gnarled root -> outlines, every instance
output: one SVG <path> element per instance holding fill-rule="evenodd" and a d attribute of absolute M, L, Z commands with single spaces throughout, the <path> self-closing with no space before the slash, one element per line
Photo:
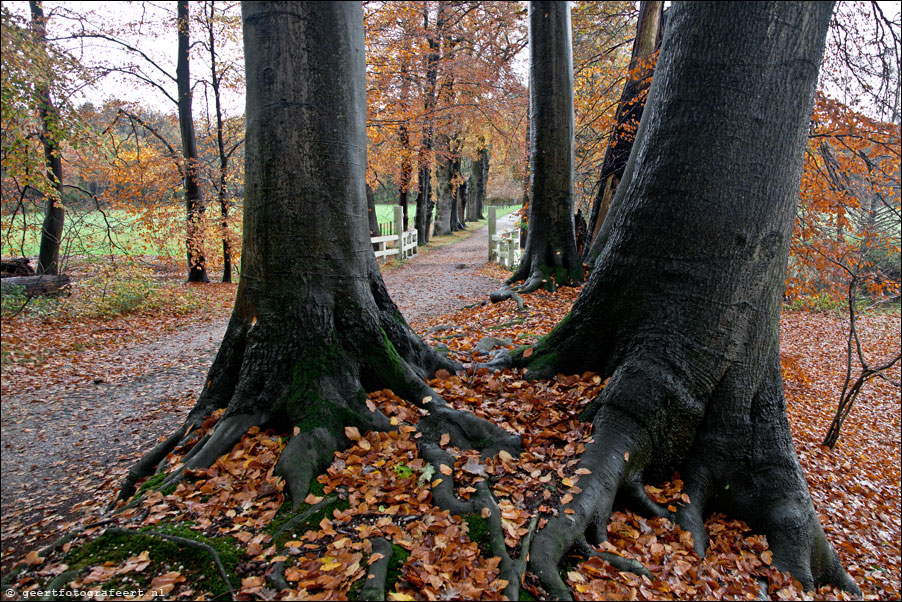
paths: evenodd
<path fill-rule="evenodd" d="M 384 600 L 387 572 L 392 553 L 392 548 L 390 543 L 384 538 L 378 537 L 371 540 L 373 554 L 379 553 L 382 557 L 370 564 L 365 583 L 359 594 L 358 599 L 361 601 Z"/>
<path fill-rule="evenodd" d="M 291 438 L 281 454 L 274 470 L 274 474 L 283 477 L 293 504 L 292 510 L 296 510 L 309 491 L 309 485 L 313 477 L 320 473 L 331 464 L 334 452 L 339 449 L 339 443 L 331 433 L 323 428 L 317 428 L 312 431 L 301 433 Z"/>
<path fill-rule="evenodd" d="M 154 447 L 131 468 L 123 481 L 119 494 L 110 505 L 108 509 L 114 508 L 119 501 L 129 499 L 135 492 L 137 482 L 146 477 L 152 475 L 163 460 L 183 439 L 187 433 L 189 428 L 186 423 L 165 440 Z"/>
<path fill-rule="evenodd" d="M 501 519 L 501 511 L 486 481 L 479 481 L 476 485 L 479 501 L 482 507 L 489 511 L 487 519 L 490 537 L 490 544 L 493 554 L 501 559 L 499 566 L 499 576 L 509 582 L 504 591 L 505 596 L 510 600 L 519 600 L 520 585 L 526 568 L 526 559 L 529 553 L 532 539 L 538 520 L 538 515 L 534 516 L 530 522 L 529 532 L 523 542 L 519 558 L 513 560 L 507 551 Z"/>

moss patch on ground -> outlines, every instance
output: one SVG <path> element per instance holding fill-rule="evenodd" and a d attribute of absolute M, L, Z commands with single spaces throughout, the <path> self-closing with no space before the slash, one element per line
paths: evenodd
<path fill-rule="evenodd" d="M 145 551 L 149 552 L 150 565 L 140 572 L 134 571 L 115 577 L 104 584 L 104 589 L 119 589 L 124 590 L 147 589 L 155 576 L 172 571 L 178 571 L 191 583 L 217 597 L 227 595 L 232 586 L 239 581 L 235 578 L 235 572 L 243 553 L 231 537 L 209 538 L 183 525 L 173 524 L 138 530 L 131 534 L 117 533 L 105 533 L 96 538 L 70 550 L 63 560 L 76 575 L 73 579 L 81 579 L 90 568 L 110 562 L 119 564 Z M 208 545 L 216 551 L 233 585 L 224 583 L 212 558 L 208 553 L 145 533 L 147 531 L 154 531 L 197 541 Z"/>

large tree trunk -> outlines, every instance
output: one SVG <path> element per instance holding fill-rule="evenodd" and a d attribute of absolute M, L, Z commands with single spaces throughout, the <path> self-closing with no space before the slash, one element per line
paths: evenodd
<path fill-rule="evenodd" d="M 530 195 L 528 211 L 528 236 L 522 260 L 508 283 L 525 281 L 519 292 L 529 292 L 542 288 L 553 290 L 559 285 L 573 286 L 583 282 L 582 263 L 576 251 L 573 216 L 573 175 L 574 127 L 569 4 L 560 2 L 531 2 L 529 10 L 530 76 Z M 492 295 L 493 301 L 508 297 L 505 290 Z"/>
<path fill-rule="evenodd" d="M 660 46 L 663 23 L 663 1 L 642 1 L 640 5 L 639 15 L 628 74 L 615 116 L 615 125 L 605 153 L 598 184 L 598 190 L 588 226 L 591 236 L 590 242 L 596 238 L 609 209 L 612 200 L 621 179 L 635 139 L 636 129 L 641 118 L 654 68 L 655 53 Z"/>
<path fill-rule="evenodd" d="M 208 282 L 200 224 L 204 209 L 200 188 L 196 141 L 192 110 L 192 97 L 190 81 L 190 59 L 189 0 L 178 0 L 178 46 L 177 69 L 178 111 L 183 157 L 185 161 L 184 178 L 187 233 L 186 242 L 189 282 Z"/>
<path fill-rule="evenodd" d="M 858 593 L 826 540 L 795 453 L 785 411 L 779 357 L 779 314 L 809 116 L 832 5 L 818 2 L 682 3 L 673 7 L 655 77 L 625 177 L 600 234 L 604 244 L 587 285 L 568 317 L 528 353 L 513 357 L 535 377 L 592 370 L 611 380 L 585 413 L 593 421 L 594 438 L 579 463 L 592 473 L 579 480 L 580 494 L 537 535 L 530 564 L 552 596 L 568 596 L 555 564 L 570 547 L 603 541 L 614 498 L 619 494 L 640 511 L 671 517 L 671 513 L 649 501 L 642 486 L 680 471 L 690 503 L 681 504 L 673 518 L 692 533 L 697 551 L 703 554 L 707 541 L 703 519 L 714 511 L 727 512 L 766 535 L 777 567 L 790 572 L 808 588 L 828 582 Z"/>
<path fill-rule="evenodd" d="M 267 425 L 293 435 L 276 465 L 296 504 L 305 497 L 311 477 L 331 462 L 333 452 L 348 445 L 344 427 L 353 426 L 363 430 L 391 428 L 385 415 L 368 407 L 365 391 L 387 388 L 428 410 L 424 442 L 437 445 L 443 431 L 466 447 L 517 449 L 518 439 L 471 414 L 453 411 L 422 380 L 440 368 L 455 369 L 414 334 L 390 299 L 369 246 L 364 179 L 366 164 L 364 46 L 362 5 L 349 2 L 249 2 L 242 5 L 247 85 L 246 185 L 242 271 L 233 314 L 203 390 L 185 425 L 134 467 L 124 483 L 120 499 L 132 494 L 136 480 L 149 473 L 182 438 L 216 408 L 227 408 L 212 434 L 195 445 L 181 469 L 170 473 L 161 488 L 181 480 L 184 469 L 206 467 L 229 450 L 252 425 Z"/>
<path fill-rule="evenodd" d="M 41 234 L 37 274 L 59 274 L 59 254 L 64 225 L 65 212 L 62 203 L 61 195 L 62 185 L 62 160 L 58 140 L 58 133 L 61 126 L 59 114 L 50 97 L 50 91 L 45 85 L 36 91 L 39 105 L 38 110 L 41 123 L 41 133 L 40 138 L 44 152 L 48 183 L 52 189 L 51 194 L 45 194 L 45 213 Z M 41 1 L 31 0 L 30 4 L 32 26 L 40 44 L 46 47 L 46 22 Z"/>

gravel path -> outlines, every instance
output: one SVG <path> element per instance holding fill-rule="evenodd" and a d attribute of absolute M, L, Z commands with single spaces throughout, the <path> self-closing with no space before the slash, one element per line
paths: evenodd
<path fill-rule="evenodd" d="M 175 332 L 152 342 L 111 350 L 121 361 L 148 368 L 141 375 L 112 382 L 94 382 L 76 390 L 53 386 L 37 392 L 5 396 L 2 402 L 2 454 L 0 460 L 2 467 L 2 531 L 0 537 L 4 569 L 40 542 L 44 542 L 64 529 L 63 523 L 77 516 L 79 502 L 86 506 L 109 502 L 112 484 L 118 482 L 132 464 L 155 443 L 158 436 L 172 432 L 184 419 L 201 387 L 225 330 L 226 320 L 219 320 Z M 407 320 L 414 324 L 487 298 L 499 283 L 478 273 L 487 257 L 487 227 L 483 227 L 470 237 L 452 245 L 435 248 L 384 274 L 385 284 Z M 510 215 L 499 220 L 499 228 L 509 227 L 514 219 Z"/>

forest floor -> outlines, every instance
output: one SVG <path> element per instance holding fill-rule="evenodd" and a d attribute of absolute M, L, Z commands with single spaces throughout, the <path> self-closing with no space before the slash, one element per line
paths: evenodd
<path fill-rule="evenodd" d="M 76 320 L 21 315 L 3 322 L 2 435 L 2 574 L 21 561 L 29 567 L 14 584 L 20 590 L 43 585 L 77 561 L 59 552 L 44 558 L 32 551 L 90 517 L 99 517 L 128 468 L 164 433 L 172 432 L 192 406 L 220 340 L 234 299 L 235 285 L 183 285 L 170 273 L 175 290 L 203 290 L 204 311 L 152 311 Z M 284 519 L 280 484 L 270 480 L 280 434 L 258 433 L 246 437 L 218 467 L 217 487 L 232 492 L 213 495 L 203 480 L 181 486 L 169 495 L 149 494 L 142 505 L 123 514 L 122 525 L 166 531 L 174 517 L 192 514 L 192 523 L 179 532 L 240 542 L 240 558 L 227 566 L 235 592 L 242 599 L 333 599 L 347 596 L 366 574 L 366 561 L 376 559 L 365 536 L 377 531 L 396 544 L 391 599 L 450 597 L 501 599 L 496 560 L 477 539 L 478 521 L 461 522 L 432 507 L 422 459 L 415 457 L 416 411 L 386 391 L 371 394 L 372 401 L 402 424 L 397 435 L 366 433 L 320 478 L 320 493 L 307 499 L 314 506 L 341 492 L 351 504 L 315 515 L 311 529 L 290 541 L 276 537 L 266 523 Z M 833 313 L 786 312 L 781 321 L 782 357 L 789 418 L 799 455 L 827 536 L 868 599 L 898 599 L 900 587 L 900 392 L 881 380 L 867 384 L 833 451 L 820 446 L 842 384 L 843 317 Z M 574 470 L 581 444 L 592 434 L 574 417 L 604 384 L 590 373 L 531 383 L 518 373 L 482 373 L 437 378 L 429 383 L 451 403 L 522 433 L 529 444 L 521 458 L 500 457 L 481 466 L 467 452 L 459 453 L 453 475 L 464 496 L 482 476 L 490 476 L 501 510 L 509 552 L 515 552 L 533 514 L 555 512 L 558 503 L 576 490 Z M 568 582 L 578 599 L 747 599 L 758 594 L 757 578 L 766 579 L 773 599 L 812 599 L 792 579 L 772 569 L 766 541 L 739 522 L 717 515 L 708 522 L 713 544 L 705 561 L 693 555 L 689 536 L 668 523 L 617 512 L 609 525 L 610 548 L 645 563 L 654 579 L 620 573 L 596 559 L 567 565 Z M 427 250 L 413 261 L 383 271 L 386 284 L 408 322 L 432 344 L 445 343 L 460 363 L 486 358 L 472 350 L 484 335 L 509 340 L 511 346 L 533 343 L 567 312 L 579 290 L 531 294 L 523 311 L 512 302 L 465 308 L 486 298 L 506 272 L 486 265 L 486 228 L 466 239 Z M 141 541 L 139 547 L 104 564 L 77 559 L 85 568 L 72 583 L 84 589 L 140 583 L 188 599 L 218 590 L 192 579 L 191 567 L 156 561 L 157 550 Z M 899 347 L 899 312 L 869 316 L 860 323 L 869 351 L 879 357 Z M 263 578 L 284 549 L 290 559 L 284 574 L 293 592 L 273 592 Z M 679 498 L 681 482 L 675 477 L 646 491 L 663 504 Z M 378 506 L 379 521 L 361 522 L 361 513 Z M 832 599 L 841 594 L 824 588 L 815 599 Z M 525 589 L 540 596 L 534 579 L 527 578 Z"/>
<path fill-rule="evenodd" d="M 5 319 L 3 323 L 4 361 L 0 393 L 2 397 L 2 533 L 0 541 L 4 569 L 35 546 L 51 538 L 79 512 L 78 503 L 92 504 L 95 492 L 103 492 L 106 483 L 119 481 L 131 465 L 155 443 L 157 435 L 175 430 L 193 405 L 224 334 L 237 285 L 207 284 L 215 299 L 200 322 L 192 311 L 170 317 L 143 313 L 114 317 L 97 317 L 70 323 L 65 319 Z M 470 225 L 468 230 L 441 238 L 411 261 L 392 263 L 382 272 L 386 285 L 403 315 L 412 325 L 486 299 L 499 283 L 481 272 L 488 253 L 487 228 Z M 511 227 L 517 218 L 511 214 L 498 219 L 499 229 Z M 179 273 L 164 274 L 177 281 Z"/>

